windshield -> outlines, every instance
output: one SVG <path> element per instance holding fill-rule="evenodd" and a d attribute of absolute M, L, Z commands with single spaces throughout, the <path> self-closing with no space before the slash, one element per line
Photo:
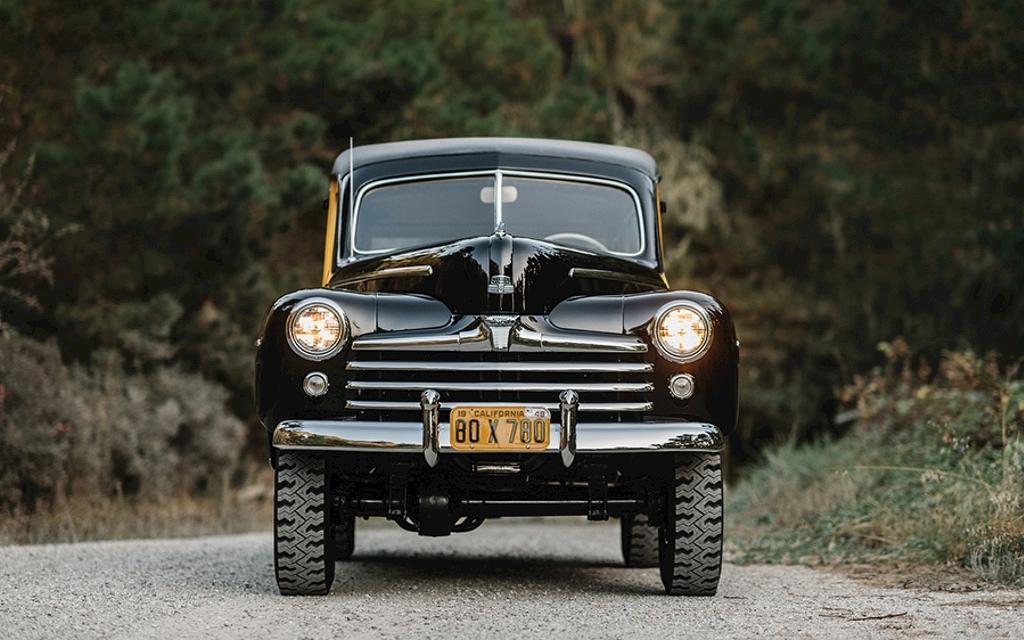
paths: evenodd
<path fill-rule="evenodd" d="M 539 239 L 588 251 L 618 255 L 638 255 L 643 249 L 641 218 L 636 196 L 623 185 L 570 178 L 528 176 L 511 172 L 499 172 L 483 176 L 455 177 L 413 180 L 370 186 L 357 197 L 353 246 L 357 253 L 386 253 L 408 248 L 433 245 L 464 238 L 493 234 L 501 226 L 511 235 Z"/>

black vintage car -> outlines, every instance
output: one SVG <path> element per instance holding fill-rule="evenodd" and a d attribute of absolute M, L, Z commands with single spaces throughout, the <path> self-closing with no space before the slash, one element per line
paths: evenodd
<path fill-rule="evenodd" d="M 259 418 L 267 429 L 275 478 L 275 568 L 282 594 L 325 594 L 331 588 L 336 564 L 353 554 L 355 517 L 383 517 L 412 532 L 431 537 L 474 530 L 490 517 L 584 515 L 592 520 L 621 519 L 622 549 L 627 566 L 657 566 L 669 594 L 713 595 L 721 570 L 723 511 L 721 450 L 737 419 L 738 342 L 724 305 L 704 293 L 670 289 L 663 269 L 657 168 L 649 154 L 631 148 L 555 140 L 479 138 L 415 141 L 357 147 L 338 156 L 331 175 L 322 287 L 287 293 L 272 306 L 258 342 L 255 383 Z"/>

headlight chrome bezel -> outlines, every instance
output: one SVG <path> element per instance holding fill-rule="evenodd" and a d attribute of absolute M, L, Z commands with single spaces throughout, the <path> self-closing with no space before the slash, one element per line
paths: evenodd
<path fill-rule="evenodd" d="M 680 364 L 685 364 L 698 360 L 706 354 L 712 342 L 714 330 L 710 315 L 704 307 L 694 301 L 682 300 L 668 303 L 662 306 L 655 315 L 650 330 L 652 341 L 660 354 L 667 359 Z M 706 329 L 704 339 L 698 348 L 691 353 L 681 354 L 662 342 L 660 331 L 661 323 L 672 310 L 683 308 L 694 311 L 704 324 Z"/>
<path fill-rule="evenodd" d="M 305 359 L 316 362 L 326 360 L 338 354 L 346 345 L 351 332 L 347 315 L 341 307 L 335 301 L 322 297 L 313 297 L 304 300 L 297 304 L 288 315 L 286 322 L 286 336 L 289 346 L 296 354 Z M 303 311 L 315 306 L 321 306 L 327 308 L 338 317 L 340 333 L 338 340 L 330 349 L 320 352 L 312 351 L 297 340 L 294 334 L 294 322 Z"/>

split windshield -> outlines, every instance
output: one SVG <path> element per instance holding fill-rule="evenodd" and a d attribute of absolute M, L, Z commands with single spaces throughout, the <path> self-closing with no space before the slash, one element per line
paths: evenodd
<path fill-rule="evenodd" d="M 357 253 L 388 253 L 403 249 L 440 244 L 463 238 L 490 235 L 502 226 L 509 235 L 538 239 L 587 251 L 617 255 L 638 255 L 642 250 L 641 216 L 635 197 L 625 188 L 601 182 L 495 173 L 483 176 L 447 177 L 425 180 L 404 181 L 372 186 L 357 198 L 355 217 L 354 248 Z"/>

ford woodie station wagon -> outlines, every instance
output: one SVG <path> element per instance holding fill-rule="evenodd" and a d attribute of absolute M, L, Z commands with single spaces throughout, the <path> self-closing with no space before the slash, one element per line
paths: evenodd
<path fill-rule="evenodd" d="M 658 567 L 667 594 L 712 596 L 718 587 L 722 558 L 723 512 L 722 448 L 737 416 L 738 344 L 728 310 L 709 294 L 670 289 L 664 272 L 657 167 L 647 152 L 612 145 L 536 139 L 476 138 L 400 142 L 356 147 L 339 155 L 330 177 L 322 287 L 289 293 L 273 303 L 257 345 L 255 385 L 259 420 L 266 426 L 275 473 L 275 570 L 281 594 L 328 594 L 338 562 L 352 557 L 356 517 L 381 517 L 422 536 L 441 536 L 474 530 L 491 517 L 584 515 L 591 520 L 620 519 L 622 551 L 627 567 Z"/>

